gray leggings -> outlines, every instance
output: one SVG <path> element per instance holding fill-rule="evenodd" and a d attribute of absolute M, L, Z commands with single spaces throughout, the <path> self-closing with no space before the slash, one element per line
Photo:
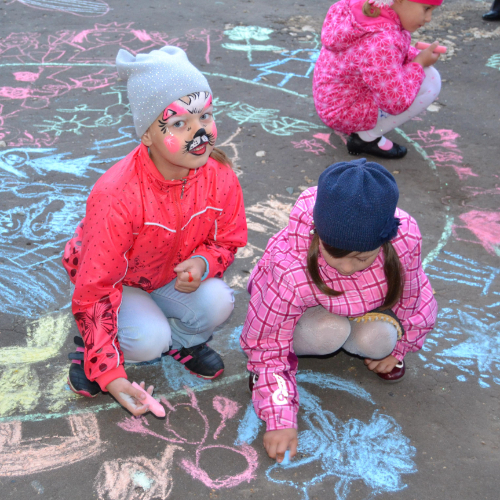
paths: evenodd
<path fill-rule="evenodd" d="M 298 322 L 294 332 L 293 343 L 296 355 L 321 355 L 333 353 L 342 348 L 351 353 L 365 358 L 376 359 L 381 359 L 392 353 L 397 340 L 397 329 L 389 323 L 382 321 L 378 321 L 359 323 L 349 320 L 345 317 L 339 316 L 331 313 L 321 306 L 307 309 Z"/>

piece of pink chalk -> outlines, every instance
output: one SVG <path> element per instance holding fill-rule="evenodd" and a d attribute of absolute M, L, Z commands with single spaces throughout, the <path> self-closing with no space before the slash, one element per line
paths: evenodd
<path fill-rule="evenodd" d="M 133 382 L 132 385 L 135 389 L 137 389 L 146 394 L 146 399 L 144 403 L 149 405 L 149 409 L 155 416 L 160 417 L 165 417 L 166 413 L 164 408 L 159 401 L 154 398 L 145 390 L 141 386 L 135 382 Z"/>
<path fill-rule="evenodd" d="M 423 50 L 429 47 L 431 44 L 423 42 L 417 42 L 415 46 L 415 48 L 420 49 L 418 50 Z M 436 53 L 443 54 L 447 52 L 447 47 L 438 45 L 434 50 L 433 52 Z"/>

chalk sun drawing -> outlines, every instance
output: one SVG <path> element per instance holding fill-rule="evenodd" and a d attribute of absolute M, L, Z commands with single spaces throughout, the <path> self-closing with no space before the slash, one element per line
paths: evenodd
<path fill-rule="evenodd" d="M 210 431 L 210 425 L 208 417 L 199 406 L 196 396 L 190 389 L 186 389 L 191 402 L 173 405 L 167 400 L 162 397 L 162 402 L 167 406 L 168 410 L 166 415 L 163 434 L 159 434 L 151 430 L 145 417 L 133 418 L 128 418 L 118 424 L 124 430 L 144 436 L 150 436 L 156 439 L 180 445 L 179 450 L 187 450 L 188 456 L 194 454 L 194 460 L 184 457 L 180 462 L 181 467 L 190 475 L 212 489 L 232 488 L 244 482 L 249 482 L 254 479 L 258 463 L 257 451 L 246 443 L 238 446 L 229 446 L 218 444 L 207 444 Z M 245 459 L 247 466 L 243 471 L 225 471 L 232 472 L 216 478 L 211 478 L 201 464 L 201 458 L 217 449 L 223 449 L 237 454 Z M 220 414 L 220 421 L 211 438 L 216 441 L 225 427 L 228 420 L 234 418 L 240 409 L 239 404 L 228 398 L 220 396 L 215 396 L 212 401 L 214 409 Z M 190 419 L 197 418 L 202 425 L 197 425 L 192 430 L 186 426 L 178 428 L 171 422 L 183 409 L 194 410 Z M 144 457 L 137 457 L 140 462 L 148 459 Z M 202 429 L 202 436 L 198 429 Z M 148 477 L 149 484 L 152 479 Z M 194 446 L 194 450 L 189 449 Z"/>
<path fill-rule="evenodd" d="M 416 473 L 417 469 L 412 459 L 416 451 L 394 418 L 375 411 L 367 424 L 354 418 L 344 423 L 332 413 L 324 408 L 320 399 L 304 388 L 302 384 L 312 384 L 322 388 L 345 391 L 353 396 L 374 404 L 373 400 L 368 392 L 355 383 L 332 375 L 309 372 L 298 372 L 297 377 L 301 406 L 299 417 L 301 427 L 306 429 L 299 432 L 299 455 L 287 465 L 274 464 L 267 469 L 266 475 L 270 481 L 295 488 L 301 492 L 303 500 L 308 500 L 310 489 L 328 478 L 338 478 L 334 488 L 337 500 L 347 500 L 353 483 L 360 480 L 371 490 L 369 498 L 385 493 L 396 492 L 406 487 L 401 478 L 402 474 Z M 251 403 L 240 424 L 236 443 L 253 443 L 263 423 L 256 416 Z M 301 481 L 294 479 L 296 469 L 307 469 L 309 480 Z"/>

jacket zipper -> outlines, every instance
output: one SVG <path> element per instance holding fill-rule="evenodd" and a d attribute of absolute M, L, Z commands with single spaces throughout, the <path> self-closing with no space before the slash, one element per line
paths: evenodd
<path fill-rule="evenodd" d="M 174 259 L 178 249 L 181 236 L 182 222 L 182 212 L 180 202 L 183 198 L 185 186 L 187 182 L 187 178 L 182 180 L 183 182 L 179 198 L 175 197 L 174 208 L 175 206 L 176 216 L 177 221 L 176 228 L 175 239 L 171 254 L 170 253 L 169 260 L 172 262 Z"/>

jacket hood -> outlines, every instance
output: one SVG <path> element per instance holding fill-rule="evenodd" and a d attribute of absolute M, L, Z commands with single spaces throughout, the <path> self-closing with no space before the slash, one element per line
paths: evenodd
<path fill-rule="evenodd" d="M 401 30 L 401 24 L 397 15 L 391 8 L 382 8 L 380 16 L 376 18 L 370 18 L 363 15 L 361 11 L 365 0 L 342 0 L 331 7 L 324 24 L 322 31 L 322 43 L 324 47 L 334 52 L 341 52 L 346 50 L 353 46 L 358 40 L 370 33 L 394 29 Z"/>

